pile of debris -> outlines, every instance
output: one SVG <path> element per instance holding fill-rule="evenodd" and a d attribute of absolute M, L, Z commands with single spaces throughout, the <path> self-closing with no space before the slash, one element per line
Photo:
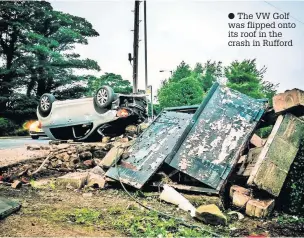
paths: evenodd
<path fill-rule="evenodd" d="M 31 145 L 27 146 L 27 150 L 48 150 L 49 152 L 48 157 L 41 159 L 35 159 L 14 165 L 7 168 L 3 168 L 0 172 L 0 182 L 18 189 L 22 183 L 25 184 L 29 183 L 30 178 L 36 178 L 40 176 L 47 171 L 59 172 L 63 173 L 87 170 L 98 166 L 102 169 L 107 169 L 112 166 L 116 159 L 122 156 L 125 150 L 132 145 L 134 138 L 148 126 L 144 123 L 137 125 L 131 125 L 126 128 L 125 134 L 120 136 L 111 138 L 109 137 L 103 137 L 102 142 L 90 143 L 73 142 L 72 140 L 64 141 L 51 141 L 49 146 L 45 146 Z"/>
<path fill-rule="evenodd" d="M 215 83 L 201 105 L 188 107 L 168 108 L 160 114 L 128 150 L 129 156 L 121 160 L 117 168 L 112 167 L 107 171 L 106 176 L 123 182 L 138 189 L 151 185 L 163 186 L 164 183 L 155 182 L 160 171 L 167 175 L 166 184 L 181 190 L 219 194 L 226 202 L 230 196 L 230 202 L 237 210 L 244 211 L 247 215 L 257 217 L 265 217 L 269 215 L 275 206 L 275 201 L 279 196 L 290 169 L 300 149 L 301 143 L 304 138 L 304 122 L 301 118 L 304 114 L 304 92 L 296 89 L 277 95 L 273 98 L 273 108 L 269 106 L 267 100 L 257 100 Z M 257 135 L 264 127 L 272 131 L 267 138 L 263 139 Z"/>
<path fill-rule="evenodd" d="M 247 215 L 257 217 L 267 217 L 274 208 L 282 193 L 286 194 L 290 186 L 289 174 L 293 174 L 294 163 L 304 162 L 303 154 L 299 154 L 303 145 L 304 133 L 304 122 L 301 118 L 304 114 L 304 92 L 296 89 L 277 95 L 273 98 L 273 107 L 269 107 L 268 101 L 255 99 L 215 83 L 202 103 L 198 105 L 164 109 L 150 125 L 130 126 L 126 128 L 126 134 L 115 138 L 104 137 L 102 143 L 77 143 L 71 142 L 61 143 L 57 145 L 51 144 L 50 153 L 38 168 L 28 168 L 18 173 L 10 171 L 2 176 L 13 174 L 32 176 L 42 171 L 49 170 L 57 170 L 61 172 L 73 172 L 57 178 L 57 184 L 64 187 L 77 189 L 87 186 L 99 188 L 104 188 L 109 181 L 118 181 L 138 189 L 155 186 L 164 188 L 161 199 L 177 205 L 199 219 L 204 220 L 204 214 L 218 218 L 217 224 L 226 224 L 226 219 L 217 207 L 203 207 L 195 208 L 173 189 L 219 195 L 229 205 L 236 207 L 238 211 L 244 211 Z M 266 138 L 262 138 L 257 135 L 265 128 L 272 132 Z M 303 203 L 303 195 L 300 196 L 299 203 Z"/>
<path fill-rule="evenodd" d="M 244 187 L 232 186 L 230 191 L 230 195 L 233 205 L 240 208 L 244 208 L 247 215 L 258 217 L 265 217 L 274 209 L 276 200 L 281 201 L 283 197 L 291 196 L 285 183 L 288 181 L 288 175 L 291 170 L 291 165 L 303 162 L 304 157 L 300 153 L 302 149 L 304 136 L 304 122 L 301 118 L 304 114 L 304 92 L 297 89 L 293 89 L 277 95 L 273 99 L 273 107 L 265 118 L 265 122 L 267 117 L 276 122 L 270 124 L 273 125 L 270 135 L 264 140 L 255 135 L 251 139 L 252 147 L 242 156 L 238 162 L 240 165 L 236 171 L 236 177 L 240 186 L 243 182 Z M 303 198 L 299 198 L 297 202 L 303 204 Z M 280 202 L 279 202 L 277 208 L 282 210 Z M 284 191 L 281 190 L 285 187 Z"/>

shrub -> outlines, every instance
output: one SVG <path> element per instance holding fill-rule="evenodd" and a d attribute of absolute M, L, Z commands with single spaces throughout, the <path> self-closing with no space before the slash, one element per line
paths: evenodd
<path fill-rule="evenodd" d="M 184 78 L 177 82 L 169 82 L 159 90 L 158 95 L 159 103 L 161 107 L 161 108 L 168 107 L 172 107 L 192 105 L 199 104 L 202 102 L 203 98 L 203 91 L 200 82 L 195 78 L 190 77 L 188 78 Z"/>
<path fill-rule="evenodd" d="M 0 136 L 8 135 L 12 133 L 15 129 L 17 129 L 18 126 L 12 121 L 6 118 L 0 118 Z"/>
<path fill-rule="evenodd" d="M 12 134 L 16 136 L 28 136 L 29 134 L 29 133 L 28 129 L 20 128 L 19 128 L 15 130 Z"/>

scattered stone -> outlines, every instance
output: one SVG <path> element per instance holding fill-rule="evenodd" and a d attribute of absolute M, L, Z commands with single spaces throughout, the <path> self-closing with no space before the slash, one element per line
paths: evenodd
<path fill-rule="evenodd" d="M 227 219 L 226 217 L 215 204 L 211 204 L 209 205 L 203 205 L 197 208 L 195 214 L 196 218 L 202 221 L 207 224 L 216 225 L 226 225 L 227 223 Z"/>
<path fill-rule="evenodd" d="M 104 188 L 106 184 L 106 181 L 104 176 L 94 173 L 90 172 L 88 176 L 87 182 L 87 186 L 89 187 L 98 188 Z"/>
<path fill-rule="evenodd" d="M 29 180 L 27 178 L 23 177 L 22 176 L 21 181 L 23 184 L 28 184 L 29 182 Z"/>
<path fill-rule="evenodd" d="M 132 136 L 136 135 L 138 130 L 137 131 L 137 126 L 133 125 L 130 125 L 126 127 L 125 131 L 128 136 Z"/>
<path fill-rule="evenodd" d="M 70 173 L 63 176 L 57 178 L 56 183 L 58 186 L 61 186 L 66 188 L 67 186 L 72 187 L 76 189 L 78 189 L 82 188 L 86 184 L 88 176 L 88 173 L 86 172 L 73 172 L 75 173 Z"/>
<path fill-rule="evenodd" d="M 60 141 L 52 140 L 50 142 L 49 140 L 49 145 L 59 145 L 60 143 Z"/>
<path fill-rule="evenodd" d="M 238 219 L 239 220 L 240 220 L 244 219 L 244 215 L 239 212 L 235 211 L 231 211 L 227 213 L 229 214 L 227 215 L 237 215 Z"/>
<path fill-rule="evenodd" d="M 64 161 L 69 161 L 70 157 L 70 155 L 66 152 L 56 155 L 56 159 L 57 158 Z"/>
<path fill-rule="evenodd" d="M 23 183 L 19 180 L 15 180 L 11 185 L 12 188 L 17 189 L 21 188 L 22 184 Z"/>
<path fill-rule="evenodd" d="M 122 143 L 125 143 L 129 141 L 129 139 L 125 137 L 124 138 L 120 138 L 118 141 Z"/>
<path fill-rule="evenodd" d="M 94 160 L 90 159 L 92 160 L 87 160 L 83 161 L 83 164 L 88 167 L 90 168 L 94 166 L 95 164 Z"/>
<path fill-rule="evenodd" d="M 138 125 L 138 129 L 139 133 L 141 133 L 149 127 L 149 124 L 147 123 L 143 123 L 145 122 L 141 123 L 142 124 Z"/>
<path fill-rule="evenodd" d="M 102 143 L 109 143 L 111 138 L 106 136 L 102 138 Z"/>
<path fill-rule="evenodd" d="M 75 164 L 80 162 L 80 161 L 79 157 L 75 154 L 74 154 L 70 156 L 70 161 L 71 161 Z"/>
<path fill-rule="evenodd" d="M 95 166 L 92 170 L 91 168 L 91 172 L 95 174 L 101 175 L 105 175 L 105 171 L 99 166 Z"/>
<path fill-rule="evenodd" d="M 71 143 L 75 142 L 71 139 L 67 140 L 67 143 Z"/>
<path fill-rule="evenodd" d="M 115 162 L 116 161 L 120 158 L 124 150 L 124 149 L 117 147 L 113 147 L 106 155 L 102 160 L 101 163 L 102 167 L 107 168 L 111 167 Z"/>
<path fill-rule="evenodd" d="M 80 160 L 85 161 L 83 160 L 88 160 L 92 159 L 92 153 L 88 151 L 85 151 L 80 154 L 79 155 Z"/>
<path fill-rule="evenodd" d="M 59 144 L 57 147 L 58 150 L 61 150 L 66 149 L 70 147 L 70 144 Z"/>
<path fill-rule="evenodd" d="M 104 158 L 107 153 L 106 151 L 102 150 L 97 150 L 93 152 L 93 157 L 100 158 Z"/>
<path fill-rule="evenodd" d="M 30 151 L 36 150 L 40 150 L 40 146 L 36 145 L 28 145 L 27 148 L 27 150 L 32 150 Z"/>
<path fill-rule="evenodd" d="M 50 150 L 50 147 L 49 146 L 45 146 L 44 145 L 40 146 L 40 149 L 43 150 Z"/>
<path fill-rule="evenodd" d="M 262 200 L 252 199 L 248 201 L 246 207 L 246 214 L 250 216 L 262 218 L 267 216 L 271 213 L 273 209 L 275 204 L 275 200 L 274 199 Z"/>
<path fill-rule="evenodd" d="M 103 147 L 101 148 L 105 151 L 109 151 L 113 146 L 111 143 L 107 143 L 107 144 L 102 143 L 99 145 Z"/>

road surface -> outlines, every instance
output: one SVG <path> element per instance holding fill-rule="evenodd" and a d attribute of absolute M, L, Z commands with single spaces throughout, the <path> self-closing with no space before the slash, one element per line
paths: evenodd
<path fill-rule="evenodd" d="M 48 145 L 49 143 L 49 139 L 46 137 L 42 137 L 36 140 L 31 139 L 33 138 L 27 137 L 9 137 L 1 138 L 0 136 L 0 150 L 6 149 L 19 148 L 28 145 L 36 144 L 39 145 Z"/>

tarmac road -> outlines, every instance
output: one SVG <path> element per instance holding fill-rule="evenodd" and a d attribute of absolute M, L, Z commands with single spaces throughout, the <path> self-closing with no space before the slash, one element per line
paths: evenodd
<path fill-rule="evenodd" d="M 35 140 L 30 137 L 0 137 L 0 150 L 5 149 L 9 149 L 22 147 L 28 145 L 34 144 L 41 145 L 48 145 L 50 140 L 46 137 L 42 137 L 36 140 Z"/>

